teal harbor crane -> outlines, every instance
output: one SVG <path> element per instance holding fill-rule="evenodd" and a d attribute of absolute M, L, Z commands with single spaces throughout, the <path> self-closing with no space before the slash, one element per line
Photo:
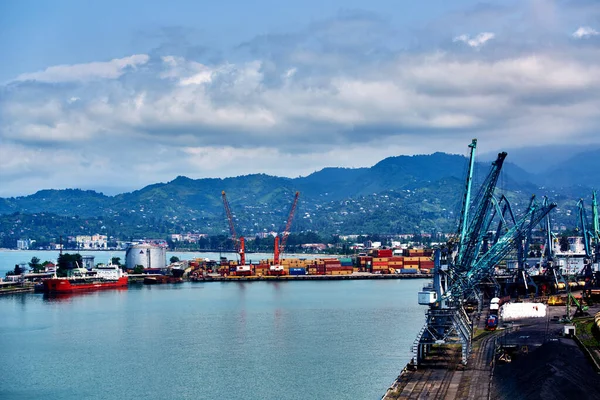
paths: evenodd
<path fill-rule="evenodd" d="M 521 246 L 531 231 L 557 204 L 538 205 L 533 197 L 524 215 L 514 221 L 513 225 L 503 233 L 490 234 L 490 227 L 496 215 L 502 224 L 508 226 L 504 217 L 510 206 L 503 211 L 494 197 L 494 193 L 504 160 L 507 154 L 503 152 L 499 154 L 473 200 L 470 200 L 472 188 L 474 161 L 477 142 L 475 138 L 470 145 L 470 158 L 457 235 L 445 245 L 434 252 L 434 271 L 433 284 L 424 288 L 419 294 L 419 304 L 429 305 L 426 315 L 426 323 L 419 333 L 413 345 L 413 354 L 412 365 L 417 366 L 423 361 L 434 345 L 442 345 L 448 343 L 460 343 L 462 363 L 466 364 L 471 348 L 472 325 L 464 306 L 467 302 L 478 301 L 481 309 L 481 294 L 480 285 L 485 281 L 493 278 L 495 267 L 504 257 Z M 509 203 L 504 199 L 504 205 Z"/>
<path fill-rule="evenodd" d="M 583 199 L 580 199 L 577 204 L 579 217 L 579 222 L 580 228 L 582 232 L 584 245 L 585 255 L 587 259 L 591 259 L 590 238 L 588 227 L 587 217 L 584 206 Z"/>
<path fill-rule="evenodd" d="M 592 236 L 592 241 L 594 245 L 594 249 L 593 260 L 594 263 L 600 263 L 600 229 L 599 222 L 598 207 L 595 189 L 592 194 L 592 220 L 593 218 L 592 225 L 593 229 Z"/>
<path fill-rule="evenodd" d="M 544 266 L 545 274 L 553 280 L 557 291 L 559 287 L 559 283 L 563 284 L 566 289 L 567 283 L 561 272 L 559 267 L 555 264 L 554 241 L 557 238 L 552 234 L 551 227 L 550 212 L 544 219 L 544 228 L 546 236 L 545 247 L 543 255 L 545 258 Z M 548 206 L 548 199 L 545 195 L 543 201 L 543 206 Z"/>
<path fill-rule="evenodd" d="M 597 207 L 596 192 L 593 190 L 592 197 L 592 213 L 593 217 L 592 230 L 590 231 L 585 209 L 582 198 L 577 203 L 579 213 L 580 225 L 583 237 L 585 253 L 584 264 L 581 274 L 585 282 L 584 291 L 586 293 L 590 293 L 593 285 L 594 277 L 593 264 L 598 262 L 598 214 Z M 593 252 L 591 245 L 593 241 L 594 247 Z"/>

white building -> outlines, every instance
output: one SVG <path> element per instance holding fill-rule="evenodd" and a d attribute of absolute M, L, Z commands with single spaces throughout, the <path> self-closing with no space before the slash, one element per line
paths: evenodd
<path fill-rule="evenodd" d="M 28 239 L 21 239 L 17 240 L 17 249 L 20 250 L 29 250 L 29 248 L 32 243 L 33 242 Z"/>
<path fill-rule="evenodd" d="M 79 235 L 75 237 L 75 241 L 77 245 L 77 248 L 82 249 L 107 249 L 108 245 L 108 239 L 106 235 L 95 234 L 90 236 L 88 235 Z"/>

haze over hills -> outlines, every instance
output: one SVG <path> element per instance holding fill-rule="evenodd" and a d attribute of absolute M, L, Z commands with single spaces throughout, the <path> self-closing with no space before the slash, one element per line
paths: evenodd
<path fill-rule="evenodd" d="M 519 166 L 533 175 L 544 177 L 561 166 L 572 165 L 576 168 L 582 167 L 577 161 L 588 152 L 600 151 L 600 147 L 596 146 L 582 145 L 550 145 L 509 149 L 505 150 L 508 154 L 507 160 Z M 481 161 L 492 161 L 496 156 L 496 152 L 487 152 L 477 157 Z"/>
<path fill-rule="evenodd" d="M 4 239 L 16 240 L 21 237 L 34 238 L 37 230 L 46 236 L 93 233 L 104 231 L 119 237 L 165 236 L 170 233 L 195 232 L 214 234 L 227 233 L 220 191 L 225 191 L 234 211 L 239 231 L 247 235 L 282 229 L 295 190 L 301 192 L 298 213 L 293 226 L 294 231 L 314 231 L 330 234 L 374 233 L 391 234 L 438 231 L 443 232 L 454 231 L 463 189 L 468 160 L 465 156 L 439 153 L 428 155 L 389 157 L 369 168 L 327 168 L 304 177 L 291 179 L 258 174 L 221 179 L 192 179 L 180 176 L 170 182 L 153 184 L 136 191 L 110 196 L 87 190 L 42 190 L 32 195 L 13 198 L 0 198 L 0 222 Z M 547 174 L 531 174 L 514 164 L 506 161 L 497 188 L 508 195 L 516 209 L 526 202 L 531 194 L 546 195 L 560 204 L 555 219 L 562 224 L 576 225 L 567 218 L 578 197 L 590 197 L 592 183 L 599 183 L 597 174 L 600 151 L 596 150 L 565 161 Z M 482 182 L 489 170 L 490 162 L 477 162 L 474 174 L 475 184 Z M 22 224 L 26 217 L 45 221 L 36 221 L 34 227 Z M 570 183 L 569 189 L 553 189 L 564 183 Z"/>

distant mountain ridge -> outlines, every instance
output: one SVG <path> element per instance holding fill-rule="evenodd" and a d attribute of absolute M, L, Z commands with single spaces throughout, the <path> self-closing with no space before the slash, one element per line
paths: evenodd
<path fill-rule="evenodd" d="M 329 199 L 335 200 L 393 190 L 414 189 L 426 183 L 436 182 L 445 178 L 465 178 L 468 161 L 466 157 L 438 152 L 430 155 L 400 156 L 387 158 L 369 168 L 326 168 L 301 178 L 285 178 L 260 174 L 255 174 L 221 179 L 216 178 L 192 179 L 182 175 L 169 182 L 152 184 L 138 190 L 111 196 L 106 196 L 91 190 L 69 189 L 55 190 L 51 189 L 41 190 L 32 195 L 13 198 L 0 198 L 0 214 L 15 212 L 51 212 L 61 215 L 73 215 L 94 216 L 110 211 L 131 209 L 133 204 L 149 204 L 167 209 L 179 206 L 200 207 L 210 210 L 221 207 L 221 190 L 230 193 L 232 204 L 250 197 L 259 202 L 270 201 L 279 193 L 289 193 L 299 190 L 302 194 L 302 198 L 317 198 L 326 194 Z M 505 168 L 509 182 L 528 183 L 522 179 L 513 179 L 508 173 L 521 177 L 530 175 L 515 166 L 505 162 Z M 485 175 L 489 167 L 489 163 L 475 163 L 480 176 Z"/>
<path fill-rule="evenodd" d="M 468 164 L 468 157 L 438 152 L 430 155 L 400 156 L 386 158 L 369 168 L 326 168 L 304 177 L 288 178 L 257 174 L 226 178 L 191 179 L 181 175 L 169 182 L 153 184 L 132 192 L 109 196 L 89 190 L 70 189 L 62 190 L 41 190 L 32 195 L 13 198 L 0 198 L 0 217 L 18 213 L 26 215 L 48 213 L 64 219 L 64 226 L 71 226 L 70 218 L 97 219 L 99 224 L 118 232 L 143 234 L 146 224 L 151 232 L 182 231 L 195 231 L 211 233 L 226 233 L 221 192 L 225 191 L 236 215 L 236 223 L 241 231 L 252 233 L 267 230 L 278 230 L 285 221 L 294 192 L 301 191 L 299 214 L 294 222 L 296 229 L 315 230 L 332 233 L 353 233 L 361 229 L 371 229 L 382 233 L 412 231 L 419 229 L 453 230 L 455 214 L 459 206 Z M 546 175 L 531 174 L 514 164 L 506 161 L 498 185 L 499 189 L 511 194 L 517 203 L 535 193 L 562 201 L 565 208 L 573 204 L 577 196 L 587 196 L 594 184 L 600 184 L 600 178 L 597 174 L 600 150 L 585 154 L 585 159 L 569 159 Z M 480 183 L 489 172 L 490 161 L 477 163 L 473 178 Z M 20 233 L 7 221 L 1 228 L 16 237 Z M 563 182 L 569 182 L 570 190 L 552 190 Z M 127 225 L 133 223 L 136 229 L 127 230 Z"/>

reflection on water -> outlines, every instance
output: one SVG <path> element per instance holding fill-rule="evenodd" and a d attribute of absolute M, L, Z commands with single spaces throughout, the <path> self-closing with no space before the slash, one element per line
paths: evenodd
<path fill-rule="evenodd" d="M 124 288 L 55 295 L 30 294 L 0 297 L 0 378 L 0 398 L 114 399 L 119 398 L 184 399 L 250 398 L 255 399 L 379 399 L 410 358 L 410 346 L 423 322 L 425 308 L 416 304 L 415 295 L 424 282 L 417 280 L 378 281 L 191 283 L 176 285 L 134 285 Z"/>
<path fill-rule="evenodd" d="M 112 292 L 120 292 L 127 291 L 129 287 L 116 287 L 114 288 L 98 290 L 90 290 L 78 291 L 70 293 L 43 293 L 43 300 L 46 302 L 67 302 L 71 301 L 75 297 L 92 297 L 97 296 L 103 293 Z"/>

